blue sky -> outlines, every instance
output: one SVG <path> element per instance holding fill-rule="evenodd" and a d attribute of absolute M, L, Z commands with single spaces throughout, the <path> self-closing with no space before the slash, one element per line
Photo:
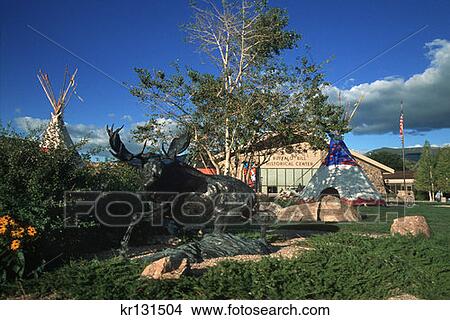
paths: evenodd
<path fill-rule="evenodd" d="M 39 31 L 106 73 L 119 82 L 136 83 L 133 67 L 146 67 L 152 69 L 165 69 L 175 60 L 203 71 L 214 71 L 205 57 L 195 52 L 195 48 L 185 42 L 179 25 L 189 20 L 190 12 L 187 0 L 147 1 L 1 1 L 0 14 L 0 118 L 3 122 L 10 121 L 21 127 L 23 120 L 37 121 L 49 118 L 50 107 L 36 78 L 36 72 L 41 68 L 49 74 L 55 89 L 59 88 L 65 66 L 78 67 L 78 93 L 84 101 L 72 100 L 65 117 L 71 131 L 75 135 L 91 131 L 94 138 L 101 140 L 102 128 L 107 123 L 125 123 L 128 128 L 145 119 L 145 110 L 129 92 L 122 86 L 33 31 L 29 26 Z M 397 135 L 399 99 L 405 100 L 405 122 L 409 133 L 406 137 L 406 144 L 410 146 L 420 144 L 426 139 L 437 145 L 450 143 L 450 84 L 445 76 L 450 73 L 450 1 L 307 1 L 269 1 L 270 5 L 287 8 L 290 18 L 290 27 L 303 35 L 302 44 L 310 45 L 312 58 L 318 62 L 328 58 L 334 58 L 325 70 L 328 82 L 334 82 L 422 27 L 427 25 L 425 29 L 333 86 L 330 96 L 335 98 L 337 90 L 341 90 L 344 98 L 351 101 L 363 94 L 367 95 L 354 122 L 355 131 L 347 136 L 347 144 L 354 149 L 364 151 L 383 146 L 399 147 L 400 141 Z M 291 60 L 303 51 L 288 53 L 286 59 Z"/>

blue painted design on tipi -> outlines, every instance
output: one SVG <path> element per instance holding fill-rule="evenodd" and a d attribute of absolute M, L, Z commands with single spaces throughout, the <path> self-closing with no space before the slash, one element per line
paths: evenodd
<path fill-rule="evenodd" d="M 328 154 L 324 161 L 326 166 L 346 165 L 350 165 L 357 166 L 357 164 L 351 153 L 345 144 L 343 140 L 334 138 L 330 136 L 330 141 Z"/>

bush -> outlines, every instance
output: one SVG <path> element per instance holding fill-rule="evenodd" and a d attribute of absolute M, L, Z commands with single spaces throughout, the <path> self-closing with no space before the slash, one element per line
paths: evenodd
<path fill-rule="evenodd" d="M 0 208 L 11 213 L 16 219 L 35 225 L 38 229 L 57 228 L 62 227 L 62 217 L 50 215 L 50 208 L 61 207 L 64 199 L 64 191 L 72 190 L 83 183 L 83 169 L 80 165 L 79 159 L 73 151 L 64 149 L 47 152 L 41 150 L 37 141 L 30 139 L 23 139 L 17 136 L 0 136 L 0 189 Z"/>
<path fill-rule="evenodd" d="M 100 243 L 104 245 L 101 249 L 105 249 L 106 245 L 98 241 L 98 237 L 81 237 L 84 229 L 91 231 L 106 232 L 92 219 L 83 224 L 80 229 L 73 229 L 69 230 L 64 228 L 64 192 L 80 190 L 105 191 L 117 191 L 121 190 L 134 191 L 138 190 L 141 183 L 141 179 L 137 170 L 124 164 L 118 163 L 109 163 L 95 164 L 84 161 L 88 165 L 83 165 L 82 161 L 74 148 L 70 149 L 63 148 L 44 152 L 36 139 L 22 137 L 15 133 L 3 130 L 0 135 L 0 212 L 7 212 L 16 220 L 28 225 L 36 227 L 40 235 L 36 242 L 36 250 L 29 250 L 28 268 L 34 268 L 42 261 L 52 259 L 61 253 L 68 253 L 68 247 L 73 251 L 69 254 L 77 256 L 79 253 L 89 251 L 91 247 L 98 249 Z M 109 230 L 113 233 L 123 233 L 123 230 Z M 77 246 L 72 245 L 74 239 L 78 239 Z M 87 242 L 96 239 L 94 244 Z"/>
<path fill-rule="evenodd" d="M 22 138 L 16 135 L 2 135 L 0 139 L 0 190 L 0 206 L 3 210 L 12 211 L 14 216 L 20 220 L 26 221 L 41 229 L 55 228 L 59 229 L 62 225 L 62 216 L 52 215 L 52 208 L 59 208 L 63 206 L 65 191 L 83 190 L 104 191 L 113 191 L 120 190 L 135 191 L 139 189 L 141 179 L 137 171 L 133 168 L 124 164 L 116 163 L 90 164 L 86 166 L 81 165 L 80 159 L 74 149 L 60 149 L 43 152 L 39 146 L 39 142 L 35 140 Z"/>

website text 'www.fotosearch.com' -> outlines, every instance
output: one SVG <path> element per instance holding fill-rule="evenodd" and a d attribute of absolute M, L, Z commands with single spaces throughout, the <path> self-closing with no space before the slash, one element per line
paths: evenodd
<path fill-rule="evenodd" d="M 128 305 L 121 304 L 121 316 L 182 316 L 185 311 L 184 315 L 201 316 L 289 316 L 330 316 L 330 308 L 325 306 L 296 306 L 292 304 L 281 306 L 252 306 L 236 303 L 230 303 L 224 306 L 199 306 L 191 305 L 186 308 L 180 304 L 147 304 L 144 303 L 140 304 Z"/>
<path fill-rule="evenodd" d="M 321 306 L 319 307 L 309 306 L 299 307 L 291 304 L 287 306 L 245 306 L 241 304 L 230 304 L 226 307 L 218 306 L 214 307 L 210 306 L 192 306 L 191 309 L 193 315 L 213 315 L 224 316 L 228 315 L 237 316 L 257 316 L 262 315 L 285 316 L 296 316 L 306 315 L 310 316 L 319 315 L 330 316 L 330 308 Z"/>

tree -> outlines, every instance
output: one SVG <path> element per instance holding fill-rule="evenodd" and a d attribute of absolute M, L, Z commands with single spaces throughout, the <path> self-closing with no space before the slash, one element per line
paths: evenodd
<path fill-rule="evenodd" d="M 373 151 L 368 153 L 368 156 L 372 159 L 388 166 L 392 168 L 397 171 L 403 170 L 403 167 L 402 158 L 400 155 L 390 152 L 381 150 L 379 151 Z M 414 165 L 415 164 L 411 161 L 405 159 L 405 167 L 407 170 L 411 169 Z"/>
<path fill-rule="evenodd" d="M 298 142 L 309 142 L 314 148 L 322 147 L 327 130 L 345 132 L 347 125 L 342 116 L 342 108 L 327 103 L 327 97 L 321 91 L 326 84 L 320 66 L 311 62 L 305 57 L 298 59 L 296 65 L 288 65 L 282 60 L 281 51 L 295 48 L 301 37 L 296 32 L 286 30 L 288 23 L 287 12 L 281 9 L 268 7 L 265 1 L 224 1 L 218 8 L 213 1 L 204 1 L 199 4 L 192 3 L 193 21 L 185 26 L 188 40 L 204 53 L 217 68 L 217 74 L 203 74 L 191 68 L 184 70 L 177 64 L 171 74 L 161 71 L 152 72 L 141 68 L 136 69 L 140 82 L 131 92 L 149 107 L 151 119 L 143 126 L 138 127 L 135 133 L 138 140 L 153 138 L 161 126 L 161 119 L 169 120 L 190 131 L 193 138 L 193 148 L 191 152 L 206 165 L 210 162 L 220 173 L 240 177 L 244 160 L 259 165 L 269 160 L 272 154 L 287 145 Z"/>
<path fill-rule="evenodd" d="M 370 152 L 368 155 L 370 158 L 386 165 L 396 170 L 402 170 L 403 167 L 402 160 L 401 156 L 398 155 L 390 152 L 384 151 L 376 151 L 374 152 Z"/>
<path fill-rule="evenodd" d="M 435 171 L 436 185 L 436 189 L 443 192 L 448 193 L 450 192 L 450 147 L 446 146 L 439 151 L 436 162 Z"/>
<path fill-rule="evenodd" d="M 431 147 L 429 141 L 425 141 L 421 156 L 419 160 L 417 165 L 417 169 L 415 175 L 415 188 L 420 191 L 424 191 L 428 192 L 429 196 L 429 202 L 434 201 L 435 182 L 434 165 L 434 158 L 431 152 Z"/>

